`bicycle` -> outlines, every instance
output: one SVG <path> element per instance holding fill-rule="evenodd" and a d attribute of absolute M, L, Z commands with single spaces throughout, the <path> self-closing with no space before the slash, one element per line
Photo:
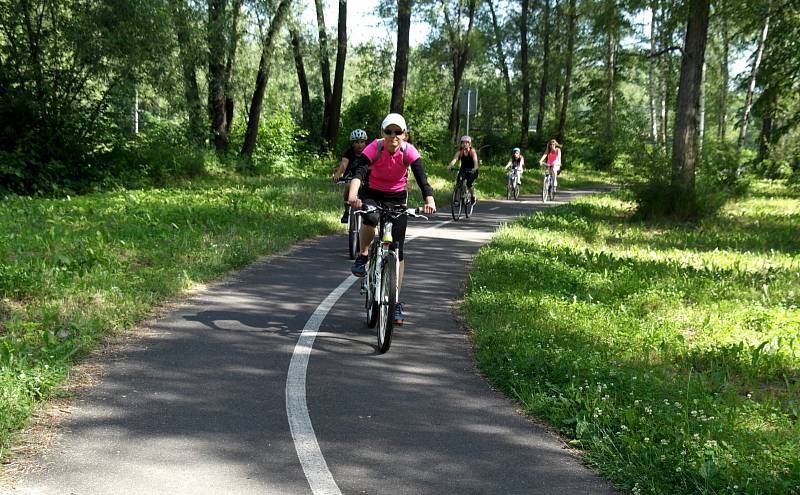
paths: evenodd
<path fill-rule="evenodd" d="M 359 250 L 359 234 L 363 221 L 362 217 L 359 215 L 354 215 L 355 210 L 352 206 L 348 206 L 348 251 L 350 259 L 353 260 L 357 257 Z M 350 184 L 351 177 L 346 179 L 340 179 L 336 184 Z"/>
<path fill-rule="evenodd" d="M 511 199 L 513 196 L 513 199 L 517 200 L 519 195 L 520 185 L 521 180 L 520 175 L 519 169 L 514 168 L 508 173 L 507 194 L 507 199 Z"/>
<path fill-rule="evenodd" d="M 542 202 L 554 201 L 555 197 L 555 191 L 554 182 L 553 178 L 551 174 L 551 170 L 546 170 L 545 172 L 543 185 L 542 196 Z"/>
<path fill-rule="evenodd" d="M 452 217 L 457 222 L 463 213 L 465 218 L 469 218 L 472 214 L 474 208 L 474 204 L 469 197 L 466 185 L 466 178 L 458 171 L 452 199 L 451 206 Z"/>
<path fill-rule="evenodd" d="M 426 216 L 418 214 L 418 210 L 413 208 L 403 208 L 391 209 L 365 204 L 365 208 L 354 212 L 357 217 L 376 211 L 380 211 L 380 218 L 378 230 L 369 250 L 369 257 L 366 276 L 362 279 L 361 293 L 365 295 L 365 304 L 367 315 L 367 324 L 370 329 L 376 327 L 378 347 L 379 353 L 384 353 L 390 348 L 394 324 L 394 315 L 398 297 L 399 260 L 396 246 L 393 241 L 392 234 L 393 221 L 402 216 L 407 216 L 428 220 Z"/>

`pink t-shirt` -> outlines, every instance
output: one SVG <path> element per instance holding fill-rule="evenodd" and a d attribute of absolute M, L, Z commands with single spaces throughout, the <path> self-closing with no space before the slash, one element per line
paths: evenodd
<path fill-rule="evenodd" d="M 380 157 L 375 161 L 378 145 L 378 140 L 374 140 L 362 152 L 372 163 L 369 167 L 369 188 L 385 192 L 400 192 L 405 190 L 408 182 L 408 166 L 420 158 L 420 152 L 412 145 L 405 142 L 405 159 L 403 158 L 402 145 L 396 150 L 394 154 L 390 154 L 388 150 L 384 144 Z"/>
<path fill-rule="evenodd" d="M 547 157 L 547 163 L 549 166 L 553 166 L 558 159 L 560 154 L 560 149 L 556 148 L 555 150 L 552 150 L 548 152 Z"/>

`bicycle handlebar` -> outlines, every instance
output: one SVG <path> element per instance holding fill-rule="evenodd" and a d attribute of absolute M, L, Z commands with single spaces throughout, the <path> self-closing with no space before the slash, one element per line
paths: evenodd
<path fill-rule="evenodd" d="M 415 218 L 420 218 L 428 220 L 427 216 L 419 214 L 420 210 L 419 208 L 391 209 L 373 205 L 364 205 L 361 209 L 354 212 L 356 214 L 365 215 L 373 212 L 374 211 L 379 211 L 393 214 L 397 217 L 405 215 Z"/>

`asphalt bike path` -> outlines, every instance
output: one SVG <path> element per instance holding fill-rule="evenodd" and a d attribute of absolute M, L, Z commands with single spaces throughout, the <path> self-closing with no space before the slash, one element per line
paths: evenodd
<path fill-rule="evenodd" d="M 16 494 L 549 494 L 602 494 L 615 492 L 565 449 L 562 441 L 518 414 L 513 403 L 491 388 L 475 368 L 468 335 L 453 313 L 466 281 L 468 263 L 499 225 L 545 205 L 527 195 L 520 201 L 480 201 L 472 217 L 452 223 L 447 204 L 429 222 L 410 221 L 406 249 L 407 269 L 400 299 L 405 302 L 406 324 L 396 330 L 388 353 L 377 354 L 375 330 L 367 328 L 360 283 L 351 276 L 344 234 L 309 241 L 290 251 L 258 263 L 193 298 L 150 326 L 146 336 L 128 345 L 107 364 L 101 381 L 79 393 L 76 403 L 53 446 L 37 460 L 37 468 L 15 477 L 5 491 Z M 556 204 L 590 191 L 575 191 L 559 193 Z"/>

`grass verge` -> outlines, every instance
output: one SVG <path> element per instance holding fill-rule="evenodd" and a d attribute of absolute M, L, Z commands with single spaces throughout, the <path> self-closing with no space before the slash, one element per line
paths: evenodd
<path fill-rule="evenodd" d="M 478 254 L 465 298 L 466 318 L 474 331 L 478 363 L 493 382 L 521 403 L 528 413 L 546 419 L 586 451 L 586 458 L 598 471 L 632 493 L 800 493 L 800 236 L 800 196 L 781 183 L 758 183 L 749 197 L 729 203 L 720 213 L 697 226 L 639 223 L 630 219 L 634 208 L 625 192 L 588 197 L 545 213 L 537 213 L 503 230 Z"/>

